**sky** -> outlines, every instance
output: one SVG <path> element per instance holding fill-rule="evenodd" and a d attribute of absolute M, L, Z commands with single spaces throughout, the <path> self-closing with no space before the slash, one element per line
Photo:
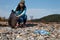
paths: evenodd
<path fill-rule="evenodd" d="M 27 9 L 26 13 L 28 17 L 29 20 L 31 15 L 32 17 L 33 15 L 33 19 L 39 18 L 43 18 L 42 17 L 54 14 L 60 14 L 60 0 L 25 0 L 25 4 L 27 8 Z M 11 13 L 12 8 L 14 11 L 15 9 L 20 1 L 21 0 L 0 0 L 0 16 L 4 17 L 9 18 L 9 16 Z"/>

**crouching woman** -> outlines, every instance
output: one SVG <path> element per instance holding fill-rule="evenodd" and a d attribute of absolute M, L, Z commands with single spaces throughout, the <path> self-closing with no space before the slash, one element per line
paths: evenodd
<path fill-rule="evenodd" d="M 16 27 L 17 26 L 21 24 L 19 23 L 23 22 L 23 25 L 25 25 L 27 19 L 26 10 L 25 1 L 23 1 L 19 3 L 15 11 L 16 11 L 16 17 L 18 18 L 17 23 Z"/>

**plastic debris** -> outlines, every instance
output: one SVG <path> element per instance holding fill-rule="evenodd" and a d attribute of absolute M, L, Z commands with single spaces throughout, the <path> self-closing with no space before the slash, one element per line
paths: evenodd
<path fill-rule="evenodd" d="M 45 30 L 35 30 L 34 33 L 37 34 L 45 35 L 49 35 L 51 33 Z"/>

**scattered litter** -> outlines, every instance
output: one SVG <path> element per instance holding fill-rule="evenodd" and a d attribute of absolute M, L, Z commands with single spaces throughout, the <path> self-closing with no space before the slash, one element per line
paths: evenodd
<path fill-rule="evenodd" d="M 51 33 L 45 30 L 35 30 L 34 33 L 37 34 L 45 35 L 49 35 Z"/>

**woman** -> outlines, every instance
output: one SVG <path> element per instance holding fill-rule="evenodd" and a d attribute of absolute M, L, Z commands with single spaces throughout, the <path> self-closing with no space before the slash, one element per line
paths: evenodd
<path fill-rule="evenodd" d="M 19 24 L 19 26 L 22 21 L 24 26 L 25 25 L 27 18 L 26 14 L 26 10 L 25 1 L 21 1 L 18 5 L 15 11 L 16 11 L 16 17 L 18 18 L 17 23 L 16 27 L 17 25 L 18 27 L 18 23 Z"/>

